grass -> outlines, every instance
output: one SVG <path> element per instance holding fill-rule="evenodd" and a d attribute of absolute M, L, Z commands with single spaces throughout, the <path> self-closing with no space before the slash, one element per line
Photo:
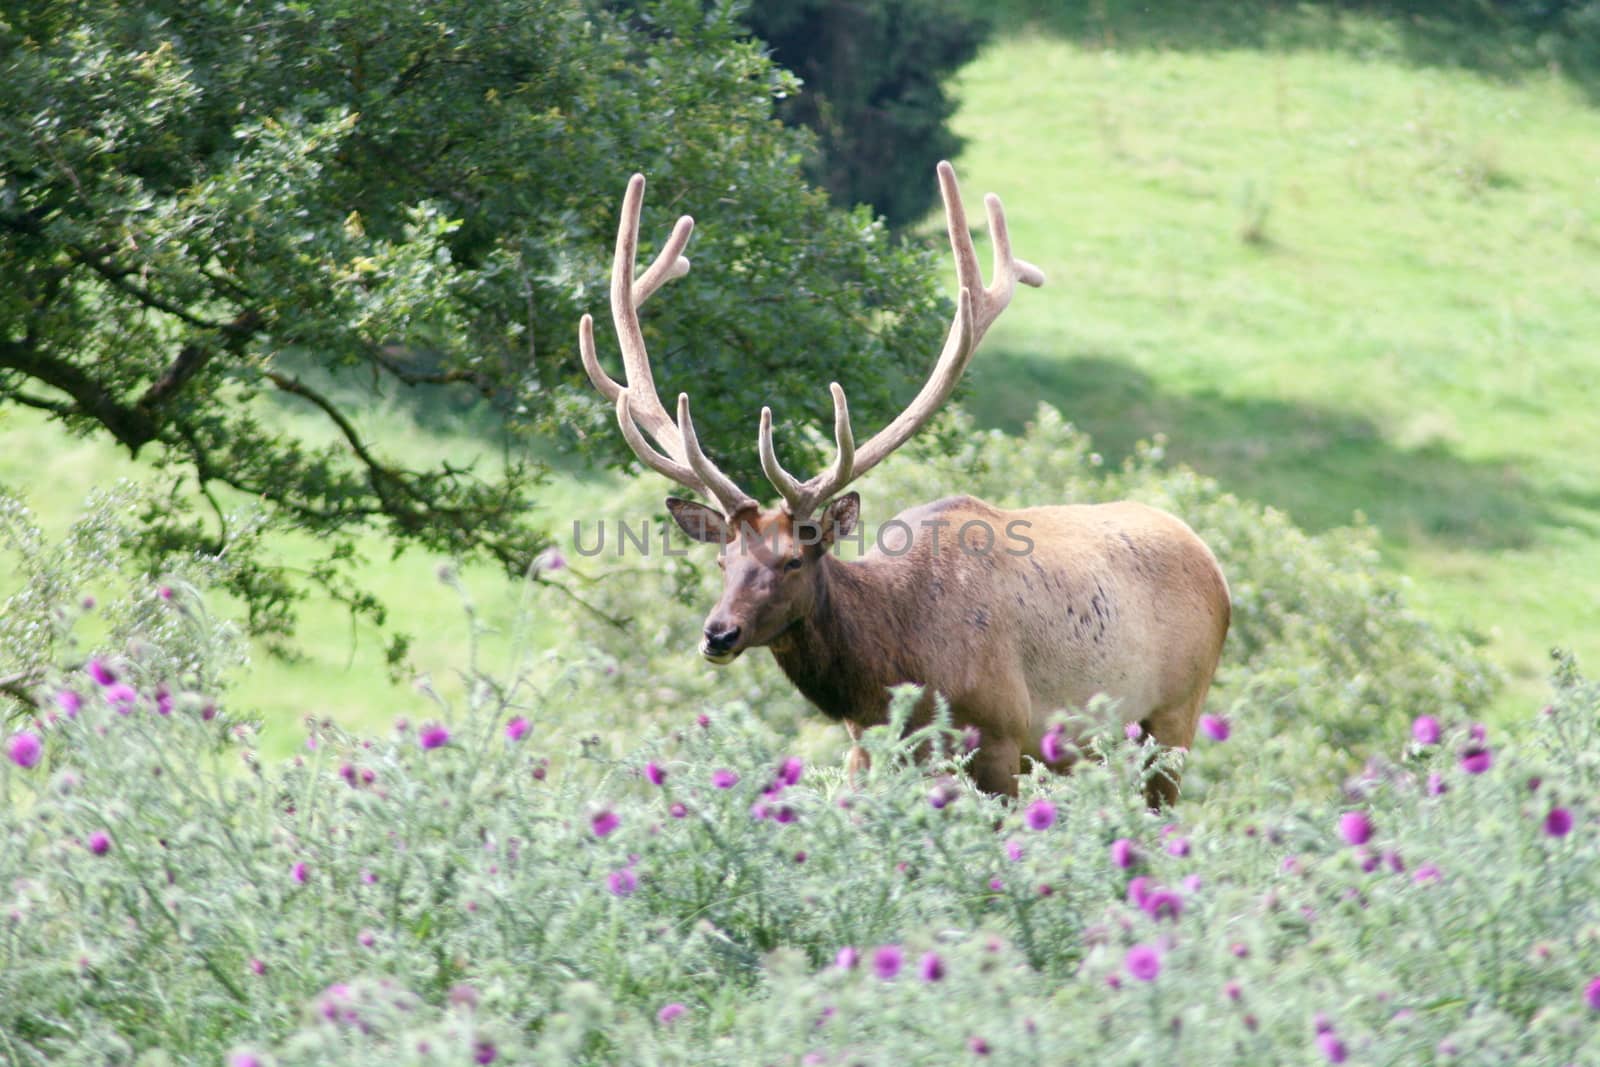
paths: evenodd
<path fill-rule="evenodd" d="M 1300 13 L 1280 16 L 1282 47 L 1266 24 L 1263 47 L 1237 47 L 1225 32 L 1204 48 L 1165 32 L 1037 33 L 1015 35 L 990 47 L 961 77 L 958 129 L 969 140 L 960 171 L 969 196 L 990 188 L 1004 195 L 1016 247 L 1050 274 L 1047 290 L 1021 293 L 974 366 L 968 404 L 984 423 L 1013 429 L 1040 398 L 1060 406 L 1114 459 L 1154 432 L 1168 434 L 1170 456 L 1217 477 L 1232 491 L 1279 506 L 1313 531 L 1365 514 L 1383 529 L 1386 556 L 1415 579 L 1420 603 L 1482 632 L 1514 679 L 1507 706 L 1541 692 L 1551 645 L 1571 646 L 1589 663 L 1600 656 L 1600 470 L 1587 460 L 1600 429 L 1600 377 L 1593 374 L 1593 342 L 1600 325 L 1600 118 L 1580 90 L 1558 76 L 1422 64 L 1387 22 L 1347 15 L 1328 24 L 1329 44 L 1317 47 Z"/>

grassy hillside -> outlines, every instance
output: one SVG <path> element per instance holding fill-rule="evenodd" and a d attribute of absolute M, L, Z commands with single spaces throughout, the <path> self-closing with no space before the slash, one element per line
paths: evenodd
<path fill-rule="evenodd" d="M 1418 600 L 1483 632 L 1524 693 L 1537 692 L 1552 644 L 1572 645 L 1590 663 L 1600 658 L 1600 467 L 1591 460 L 1600 430 L 1600 375 L 1593 370 L 1600 307 L 1600 116 L 1578 88 L 1549 72 L 1474 71 L 1475 51 L 1434 40 L 1428 50 L 1393 23 L 1301 12 L 1262 15 L 1254 47 L 1239 47 L 1239 26 L 1180 34 L 1173 24 L 1083 20 L 1008 37 L 986 51 L 961 80 L 964 185 L 1003 193 L 1018 250 L 1050 273 L 1049 289 L 1021 294 L 976 364 L 968 403 L 985 423 L 1014 428 L 1040 398 L 1059 405 L 1114 458 L 1156 431 L 1170 436 L 1169 454 L 1319 530 L 1364 514 L 1382 528 L 1387 556 L 1416 579 Z"/>

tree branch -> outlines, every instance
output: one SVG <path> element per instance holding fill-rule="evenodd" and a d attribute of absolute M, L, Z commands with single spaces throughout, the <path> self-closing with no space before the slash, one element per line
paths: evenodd
<path fill-rule="evenodd" d="M 13 369 L 64 392 L 76 402 L 76 412 L 95 418 L 135 456 L 144 445 L 155 439 L 159 431 L 159 424 L 149 413 L 123 405 L 98 382 L 68 360 L 50 357 L 40 352 L 33 344 L 0 339 L 0 367 Z"/>

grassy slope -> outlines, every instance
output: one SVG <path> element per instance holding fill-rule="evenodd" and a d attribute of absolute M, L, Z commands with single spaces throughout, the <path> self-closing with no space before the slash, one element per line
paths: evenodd
<path fill-rule="evenodd" d="M 239 705 L 262 715 L 269 727 L 263 747 L 281 755 L 293 750 L 303 735 L 298 723 L 307 715 L 332 718 L 347 727 L 379 730 L 398 715 L 426 716 L 433 706 L 421 694 L 388 684 L 383 650 L 386 637 L 367 623 L 355 624 L 339 605 L 314 598 L 301 607 L 297 658 L 289 663 L 258 650 L 249 669 L 241 673 L 233 698 Z M 147 480 L 151 473 L 103 440 L 70 439 L 36 412 L 9 410 L 0 415 L 0 485 L 24 495 L 45 529 L 59 532 L 79 513 L 90 491 L 120 478 Z M 365 539 L 363 582 L 389 609 L 392 628 L 412 636 L 411 668 L 436 680 L 442 692 L 451 693 L 453 677 L 468 661 L 468 630 L 460 594 L 437 579 L 441 559 L 414 551 L 394 560 L 386 542 L 376 535 Z M 494 452 L 465 436 L 428 432 L 394 411 L 374 408 L 354 419 L 369 440 L 381 441 L 388 455 L 417 465 L 446 456 L 460 463 Z M 508 632 L 522 591 L 493 568 L 480 565 L 462 574 L 477 609 L 495 631 L 485 643 L 486 665 L 498 667 L 514 636 Z M 607 491 L 611 478 L 558 477 L 539 497 L 554 529 L 584 501 Z M 309 565 L 318 555 L 312 542 L 288 540 L 282 548 L 289 566 Z M 305 438 L 317 441 L 327 428 L 319 421 L 284 411 L 282 419 L 297 421 Z M 532 632 L 515 637 L 541 645 L 551 644 L 561 635 L 535 618 Z M 212 608 L 228 614 L 230 606 L 213 604 Z"/>
<path fill-rule="evenodd" d="M 1049 289 L 1021 293 L 974 369 L 969 404 L 988 423 L 1014 427 L 1040 398 L 1058 405 L 1114 456 L 1157 431 L 1170 435 L 1170 455 L 1216 476 L 1231 490 L 1281 506 L 1310 529 L 1346 522 L 1360 510 L 1382 528 L 1391 558 L 1415 578 L 1420 601 L 1485 633 L 1516 681 L 1510 700 L 1542 693 L 1549 646 L 1565 643 L 1591 664 L 1600 661 L 1600 397 L 1594 358 L 1600 311 L 1600 115 L 1570 87 L 1541 71 L 1509 83 L 1461 70 L 1418 67 L 1385 43 L 1385 25 L 1345 22 L 1337 47 L 1182 50 L 1040 32 L 1015 35 L 989 48 L 962 78 L 958 128 L 969 140 L 961 171 L 969 196 L 985 188 L 1004 194 L 1017 250 L 1048 270 Z"/>

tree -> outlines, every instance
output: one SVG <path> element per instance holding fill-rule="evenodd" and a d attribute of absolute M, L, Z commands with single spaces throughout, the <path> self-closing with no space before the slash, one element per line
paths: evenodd
<path fill-rule="evenodd" d="M 811 175 L 841 204 L 868 203 L 896 227 L 921 219 L 935 203 L 935 189 L 925 178 L 939 160 L 956 156 L 962 141 L 946 126 L 956 107 L 942 86 L 947 77 L 973 58 L 992 29 L 989 21 L 972 13 L 978 8 L 964 0 L 766 0 L 751 5 L 745 17 L 753 32 L 770 45 L 775 60 L 803 78 L 803 91 L 784 100 L 778 109 L 787 122 L 802 124 L 816 133 L 819 150 L 810 167 Z"/>
<path fill-rule="evenodd" d="M 349 583 L 347 564 L 360 531 L 384 530 L 397 546 L 493 560 L 519 575 L 548 541 L 527 512 L 545 470 L 527 458 L 498 469 L 406 468 L 360 436 L 347 395 L 325 387 L 328 372 L 367 382 L 371 391 L 471 390 L 490 398 L 505 430 L 579 446 L 600 462 L 626 456 L 607 409 L 580 374 L 574 326 L 585 309 L 605 324 L 605 283 L 620 197 L 629 171 L 650 173 L 644 239 L 659 242 L 681 210 L 698 215 L 694 273 L 656 298 L 646 314 L 664 394 L 692 388 L 706 445 L 736 477 L 757 481 L 753 415 L 762 401 L 775 406 L 787 448 L 804 455 L 799 429 L 826 421 L 828 377 L 842 378 L 867 419 L 893 411 L 893 385 L 935 352 L 946 315 L 930 253 L 894 242 L 865 211 L 838 212 L 798 174 L 808 141 L 773 119 L 773 99 L 795 86 L 736 25 L 727 5 L 661 0 L 624 19 L 580 0 L 443 0 L 425 5 L 353 0 L 111 0 L 95 5 L 6 1 L 0 21 L 0 402 L 44 410 L 78 433 L 106 435 L 172 479 L 172 509 L 151 509 L 141 545 L 149 562 L 229 548 L 229 587 L 246 601 L 255 633 L 286 636 L 305 588 L 239 539 L 238 493 L 264 507 L 267 530 L 307 530 L 328 546 L 311 582 L 381 620 L 382 607 Z M 331 446 L 295 437 L 272 412 L 273 397 L 305 405 L 337 431 Z M 604 324 L 601 351 L 616 352 Z"/>

